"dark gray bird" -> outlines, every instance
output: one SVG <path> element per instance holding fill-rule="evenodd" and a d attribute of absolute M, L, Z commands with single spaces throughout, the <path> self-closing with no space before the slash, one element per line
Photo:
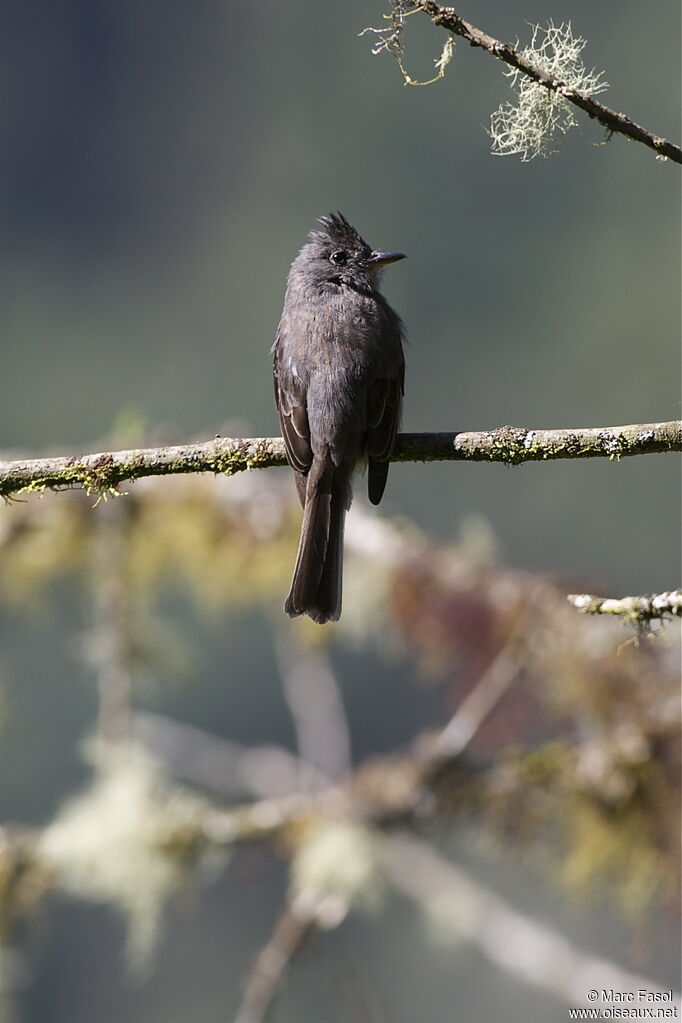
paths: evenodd
<path fill-rule="evenodd" d="M 281 319 L 273 348 L 275 395 L 288 461 L 294 471 L 296 487 L 304 512 L 292 584 L 283 609 L 291 618 L 305 613 L 318 623 L 339 619 L 341 607 L 343 540 L 345 514 L 352 501 L 351 477 L 358 463 L 367 460 L 369 500 L 378 505 L 385 487 L 390 459 L 400 419 L 404 380 L 403 331 L 401 320 L 377 289 L 381 268 L 404 257 L 403 253 L 374 251 L 339 212 L 320 219 L 322 230 L 312 232 L 290 268 Z"/>

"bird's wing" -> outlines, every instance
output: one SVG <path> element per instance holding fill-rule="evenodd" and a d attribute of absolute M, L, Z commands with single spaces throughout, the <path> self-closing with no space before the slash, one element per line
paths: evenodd
<path fill-rule="evenodd" d="M 401 363 L 397 377 L 380 378 L 373 381 L 368 390 L 367 427 L 368 481 L 368 495 L 371 502 L 377 505 L 380 501 L 385 487 L 390 457 L 399 425 L 402 396 L 404 392 L 404 363 Z"/>
<path fill-rule="evenodd" d="M 274 386 L 275 396 L 287 458 L 293 469 L 300 473 L 307 473 L 312 463 L 313 456 L 310 444 L 310 432 L 306 402 L 306 390 L 297 376 L 284 370 L 280 356 L 280 346 L 276 344 L 274 352 Z"/>

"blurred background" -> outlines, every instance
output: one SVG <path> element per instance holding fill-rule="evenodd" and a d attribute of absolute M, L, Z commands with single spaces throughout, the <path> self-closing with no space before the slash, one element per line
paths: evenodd
<path fill-rule="evenodd" d="M 365 26 L 379 26 L 388 7 L 372 0 L 327 4 L 150 4 L 39 0 L 31 4 L 0 3 L 0 301 L 2 305 L 0 435 L 2 457 L 234 435 L 275 435 L 270 353 L 289 265 L 320 214 L 339 208 L 373 246 L 405 251 L 409 258 L 386 272 L 383 291 L 408 325 L 405 431 L 612 425 L 677 419 L 680 401 L 678 168 L 618 136 L 610 140 L 585 117 L 548 161 L 492 157 L 485 125 L 510 92 L 497 62 L 459 42 L 445 80 L 425 89 L 406 88 L 390 56 L 373 56 Z M 267 482 L 221 481 L 219 488 L 130 487 L 132 515 L 70 495 L 0 509 L 0 821 L 42 828 L 93 773 L 78 745 L 102 716 L 103 662 L 87 639 L 123 605 L 150 648 L 134 658 L 135 707 L 242 745 L 301 749 L 285 666 L 320 646 L 299 622 L 290 629 L 277 616 L 294 553 L 296 522 L 287 472 L 269 470 Z M 476 577 L 467 593 L 485 594 L 483 619 L 468 599 L 438 618 L 447 640 L 406 626 L 415 573 L 401 591 L 377 568 L 377 593 L 392 593 L 390 628 L 359 599 L 375 582 L 360 517 L 349 540 L 366 562 L 349 568 L 346 628 L 325 630 L 323 673 L 343 701 L 354 762 L 406 748 L 423 729 L 442 727 L 497 654 L 509 627 L 491 571 L 526 599 L 530 579 L 617 596 L 676 587 L 680 562 L 679 459 L 663 456 L 525 465 L 394 465 L 381 512 L 412 537 L 406 561 L 419 549 L 422 585 L 444 554 Z M 7 1021 L 34 1023 L 232 1019 L 255 957 L 269 937 L 287 892 L 288 851 L 257 843 L 237 852 L 208 888 L 174 899 L 145 976 L 126 970 L 125 930 L 116 914 L 92 900 L 54 894 L 12 932 L 5 961 Z M 495 966 L 473 940 L 451 939 L 391 889 L 372 917 L 352 910 L 341 925 L 305 943 L 271 1018 L 280 1021 L 351 1020 L 565 1020 L 566 1005 Z M 587 951 L 668 987 L 679 984 L 676 913 L 654 894 L 628 909 L 598 888 L 579 895 L 557 883 L 561 856 L 550 841 L 535 855 L 486 836 L 476 816 L 438 824 L 437 841 L 445 858 Z M 499 39 L 527 41 L 530 22 L 567 21 L 589 41 L 583 58 L 611 83 L 603 101 L 673 142 L 679 135 L 679 11 L 671 4 L 611 4 L 483 1 L 457 12 Z M 570 718 L 570 734 L 594 735 L 579 686 L 571 704 L 537 711 L 538 691 L 568 673 L 565 660 L 527 670 L 535 682 L 510 719 L 485 734 L 477 753 L 494 759 L 513 744 L 554 742 Z M 430 78 L 445 38 L 417 15 L 407 21 L 405 64 L 414 78 Z M 614 660 L 630 631 L 599 622 L 613 670 L 636 682 L 642 665 Z M 138 573 L 102 595 L 97 579 L 109 578 L 121 543 L 133 545 Z M 668 652 L 654 651 L 652 677 L 675 681 L 675 630 L 671 625 Z M 254 502 L 275 521 L 249 522 L 247 553 L 233 522 Z M 178 546 L 183 553 L 173 578 L 158 567 Z M 495 638 L 476 633 L 484 618 Z"/>

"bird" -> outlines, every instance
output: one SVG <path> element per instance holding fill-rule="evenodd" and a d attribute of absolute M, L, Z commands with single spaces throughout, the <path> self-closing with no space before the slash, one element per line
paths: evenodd
<path fill-rule="evenodd" d="M 290 618 L 306 615 L 319 624 L 338 620 L 341 614 L 344 522 L 352 499 L 351 479 L 356 468 L 367 468 L 368 498 L 376 506 L 382 498 L 401 416 L 404 385 L 403 322 L 378 289 L 382 268 L 406 257 L 404 253 L 374 250 L 339 211 L 323 216 L 290 266 L 281 316 L 272 348 L 275 398 L 288 462 L 293 471 L 297 493 L 304 512 L 290 591 L 283 608 Z"/>

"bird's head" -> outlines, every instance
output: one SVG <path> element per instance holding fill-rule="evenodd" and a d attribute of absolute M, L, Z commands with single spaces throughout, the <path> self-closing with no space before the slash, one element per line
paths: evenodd
<path fill-rule="evenodd" d="M 302 250 L 296 262 L 307 275 L 311 275 L 316 282 L 343 285 L 362 290 L 371 290 L 375 288 L 380 270 L 388 264 L 405 258 L 404 253 L 373 250 L 350 224 L 341 213 L 337 211 L 319 219 L 322 229 L 311 232 L 309 242 Z"/>

